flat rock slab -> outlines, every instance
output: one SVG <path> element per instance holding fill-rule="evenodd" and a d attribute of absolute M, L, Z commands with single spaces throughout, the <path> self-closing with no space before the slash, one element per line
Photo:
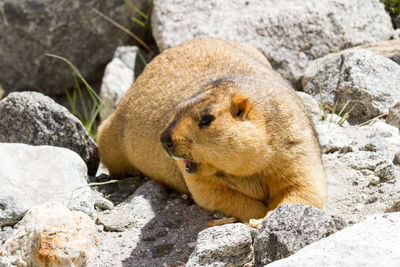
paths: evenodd
<path fill-rule="evenodd" d="M 288 258 L 274 262 L 268 266 L 274 267 L 287 266 L 337 266 L 352 267 L 385 266 L 392 267 L 399 266 L 400 258 L 400 212 L 372 216 L 363 222 L 346 228 L 326 238 L 320 240 L 304 248 Z"/>
<path fill-rule="evenodd" d="M 64 107 L 58 104 L 50 98 L 40 93 L 32 92 L 21 92 L 19 93 L 12 93 L 0 101 L 0 142 L 11 143 L 23 143 L 33 145 L 48 145 L 68 148 L 79 154 L 88 166 L 89 174 L 94 175 L 97 169 L 99 158 L 97 152 L 97 147 L 93 139 L 89 136 L 81 122 Z"/>
<path fill-rule="evenodd" d="M 393 32 L 393 28 L 390 17 L 386 12 L 382 3 L 378 0 L 365 1 L 361 0 L 346 1 L 342 0 L 310 0 L 301 2 L 293 0 L 285 1 L 276 0 L 234 1 L 227 0 L 219 1 L 202 0 L 196 1 L 155 0 L 152 18 L 152 25 L 153 35 L 161 51 L 189 40 L 202 37 L 212 37 L 248 43 L 259 49 L 269 60 L 274 68 L 297 87 L 300 87 L 300 80 L 310 60 L 350 47 L 389 39 Z"/>
<path fill-rule="evenodd" d="M 1 164 L 0 173 L 0 226 L 8 225 L 12 225 L 18 222 L 30 208 L 31 206 L 43 203 L 47 201 L 55 201 L 63 203 L 73 209 L 83 211 L 88 214 L 93 215 L 94 211 L 94 198 L 91 189 L 87 187 L 86 176 L 87 170 L 85 164 L 78 154 L 70 150 L 62 148 L 47 146 L 33 146 L 22 144 L 0 143 L 0 160 Z M 80 187 L 84 187 L 75 191 L 73 191 Z"/>

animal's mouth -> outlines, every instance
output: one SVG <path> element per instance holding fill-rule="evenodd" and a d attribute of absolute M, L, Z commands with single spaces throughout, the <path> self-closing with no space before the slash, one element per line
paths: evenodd
<path fill-rule="evenodd" d="M 190 174 L 195 173 L 197 170 L 197 163 L 193 161 L 188 159 L 185 159 L 183 160 L 185 164 L 185 171 Z"/>

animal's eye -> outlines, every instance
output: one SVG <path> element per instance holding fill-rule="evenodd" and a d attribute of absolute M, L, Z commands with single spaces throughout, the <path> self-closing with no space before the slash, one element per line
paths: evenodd
<path fill-rule="evenodd" d="M 200 121 L 199 126 L 205 126 L 210 124 L 215 118 L 213 115 L 206 115 L 202 116 Z"/>

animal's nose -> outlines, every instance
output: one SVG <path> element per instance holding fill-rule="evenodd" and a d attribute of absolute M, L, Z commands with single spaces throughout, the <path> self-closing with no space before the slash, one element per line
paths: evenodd
<path fill-rule="evenodd" d="M 161 136 L 160 140 L 162 144 L 164 149 L 165 149 L 168 154 L 172 154 L 174 149 L 174 142 L 172 140 L 171 135 L 169 131 L 164 131 Z"/>

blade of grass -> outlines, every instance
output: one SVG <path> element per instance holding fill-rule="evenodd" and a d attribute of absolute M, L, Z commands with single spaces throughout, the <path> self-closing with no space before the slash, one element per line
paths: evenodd
<path fill-rule="evenodd" d="M 147 63 L 141 51 L 138 49 L 137 52 L 138 55 L 140 60 L 141 60 L 142 64 L 143 63 L 146 67 Z"/>
<path fill-rule="evenodd" d="M 146 28 L 146 26 L 145 22 L 142 21 L 134 17 L 131 18 L 131 19 L 140 26 L 144 28 Z"/>
<path fill-rule="evenodd" d="M 138 42 L 149 52 L 151 52 L 151 50 L 149 46 L 141 39 L 136 35 L 130 31 L 120 24 L 116 22 L 107 16 L 102 13 L 98 10 L 94 8 L 91 9 L 97 14 L 105 19 L 111 23 L 125 32 L 132 37 Z"/>
<path fill-rule="evenodd" d="M 147 20 L 148 16 L 143 12 L 139 9 L 133 4 L 128 0 L 124 0 L 124 2 L 136 12 L 142 17 Z"/>
<path fill-rule="evenodd" d="M 131 180 L 134 180 L 131 178 L 127 178 L 123 179 L 117 180 L 116 179 L 103 182 L 95 182 L 89 183 L 85 185 L 74 188 L 70 194 L 69 201 L 68 199 L 67 207 L 70 207 L 70 205 L 72 198 L 73 194 L 78 190 L 90 186 L 88 187 L 95 186 L 104 185 L 108 184 L 124 182 Z"/>

